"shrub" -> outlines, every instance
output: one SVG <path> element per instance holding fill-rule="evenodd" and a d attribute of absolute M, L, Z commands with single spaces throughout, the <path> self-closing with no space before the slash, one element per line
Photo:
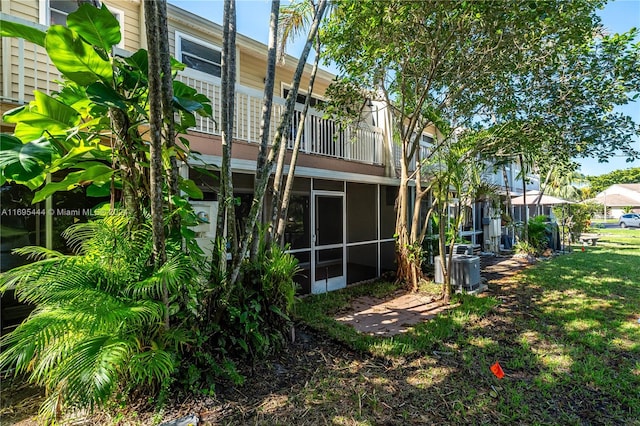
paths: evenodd
<path fill-rule="evenodd" d="M 170 293 L 169 308 L 172 322 L 176 322 L 187 297 L 197 291 L 197 272 L 192 263 L 192 259 L 181 252 L 178 244 L 168 244 L 168 261 L 155 271 L 152 265 L 152 241 L 150 227 L 131 231 L 129 220 L 123 216 L 108 216 L 90 223 L 76 224 L 63 233 L 76 254 L 66 255 L 39 247 L 28 247 L 15 250 L 21 254 L 29 256 L 36 262 L 9 271 L 0 277 L 1 292 L 14 287 L 17 299 L 34 304 L 36 308 L 26 321 L 9 334 L 2 337 L 1 344 L 6 348 L 0 356 L 0 368 L 15 367 L 15 373 L 27 373 L 30 382 L 46 387 L 48 397 L 40 410 L 46 415 L 55 415 L 65 405 L 78 408 L 92 408 L 104 404 L 119 389 L 142 387 L 156 391 L 167 387 L 180 360 L 180 347 L 188 341 L 179 327 L 165 327 L 164 318 L 167 307 L 161 301 L 162 288 L 166 286 Z"/>
<path fill-rule="evenodd" d="M 547 235 L 548 229 L 547 220 L 547 216 L 541 215 L 528 220 L 528 242 L 535 252 L 530 254 L 540 255 L 548 246 L 548 240 Z"/>
<path fill-rule="evenodd" d="M 252 362 L 274 352 L 285 344 L 291 325 L 290 315 L 293 308 L 296 286 L 293 277 L 298 271 L 298 260 L 277 246 L 266 247 L 262 240 L 255 262 L 245 261 L 241 268 L 240 283 L 233 291 L 227 303 L 221 306 L 215 293 L 223 290 L 220 286 L 213 288 L 213 295 L 210 299 L 215 306 L 208 307 L 213 314 L 204 320 L 198 328 L 197 339 L 188 362 L 181 372 L 181 381 L 191 390 L 210 393 L 215 389 L 216 382 L 225 378 L 239 385 L 245 380 L 236 367 L 234 360 L 242 359 Z"/>

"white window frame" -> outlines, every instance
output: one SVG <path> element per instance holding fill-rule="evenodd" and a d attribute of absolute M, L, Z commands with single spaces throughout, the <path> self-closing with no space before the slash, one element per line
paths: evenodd
<path fill-rule="evenodd" d="M 419 143 L 421 154 L 421 159 L 425 161 L 425 158 L 422 158 L 423 150 L 423 149 L 430 153 L 434 148 L 435 139 L 434 135 L 430 133 L 424 132 L 421 136 Z M 432 139 L 431 140 L 431 142 L 426 141 L 424 137 Z"/>
<path fill-rule="evenodd" d="M 282 98 L 286 100 L 286 98 L 284 95 L 285 90 L 292 90 L 292 85 L 288 83 L 281 82 L 281 87 L 280 94 Z M 326 102 L 326 98 L 317 94 L 312 92 L 311 97 L 317 101 L 322 102 Z M 298 96 L 307 96 L 308 92 L 299 88 L 298 91 Z M 310 106 L 311 109 L 317 109 L 313 106 Z M 300 102 L 299 104 L 296 99 L 296 104 L 301 105 Z"/>
<path fill-rule="evenodd" d="M 222 56 L 222 48 L 211 43 L 204 41 L 203 40 L 185 33 L 175 31 L 175 58 L 180 62 L 184 63 L 182 59 L 181 39 L 184 39 L 202 46 L 209 49 L 218 51 Z M 210 78 L 220 79 L 220 77 L 200 71 L 187 67 L 191 73 L 192 72 L 197 73 L 203 76 Z M 223 64 L 219 64 L 221 68 Z M 238 72 L 238 69 L 235 71 Z"/>
<path fill-rule="evenodd" d="M 123 10 L 115 8 L 107 4 L 109 11 L 112 12 L 120 24 L 121 40 L 116 46 L 120 48 L 124 49 L 125 33 L 125 14 Z M 39 23 L 43 25 L 50 26 L 50 19 L 51 15 L 50 10 L 51 9 L 49 0 L 39 0 Z"/>

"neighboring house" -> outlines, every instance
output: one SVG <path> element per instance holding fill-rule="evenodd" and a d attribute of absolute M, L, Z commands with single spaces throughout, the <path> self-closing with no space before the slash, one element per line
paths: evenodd
<path fill-rule="evenodd" d="M 399 181 L 395 172 L 394 147 L 385 106 L 371 101 L 366 120 L 354 134 L 340 131 L 337 125 L 312 107 L 307 119 L 290 207 L 285 239 L 303 269 L 298 279 L 303 292 L 322 292 L 379 276 L 386 271 L 395 270 L 394 237 L 396 214 L 394 207 Z M 221 154 L 220 134 L 215 123 L 220 123 L 220 59 L 222 27 L 173 5 L 168 5 L 170 43 L 173 55 L 189 67 L 178 78 L 206 95 L 212 101 L 214 120 L 200 119 L 190 133 L 191 148 L 203 154 L 201 158 L 212 167 L 220 164 Z M 263 43 L 237 34 L 237 76 L 233 155 L 234 188 L 241 201 L 237 215 L 240 222 L 251 201 L 258 145 L 260 115 L 265 76 L 267 47 Z M 52 91 L 57 89 L 55 69 L 50 65 L 43 49 L 21 40 L 4 38 L 2 43 L 0 79 L 2 112 L 31 100 L 33 90 Z M 27 244 L 38 244 L 53 248 L 64 247 L 59 233 L 74 221 L 85 220 L 94 199 L 85 197 L 82 188 L 65 193 L 57 193 L 36 208 L 44 214 L 21 217 L 2 218 L 4 226 L 25 231 L 9 238 L 2 235 L 3 255 L 11 248 Z M 64 22 L 64 17 L 76 7 L 76 1 L 5 1 L 0 2 L 1 17 L 43 29 L 52 22 Z M 143 10 L 144 0 L 117 1 L 104 1 L 122 24 L 124 37 L 119 49 L 133 51 L 145 46 Z M 484 202 L 470 206 L 462 235 L 473 243 L 484 245 L 489 231 L 483 218 L 493 214 Z M 217 209 L 217 182 L 184 166 L 181 171 L 201 187 L 205 195 L 204 201 L 193 202 L 195 210 L 213 218 Z M 289 56 L 285 65 L 277 66 L 272 133 L 284 108 L 284 102 L 297 60 Z M 2 208 L 31 208 L 29 191 L 16 185 L 3 185 L 2 190 Z M 322 102 L 323 94 L 335 76 L 321 69 L 316 80 L 312 105 Z M 511 196 L 521 194 L 516 179 L 519 170 L 507 168 Z M 196 228 L 205 246 L 212 236 L 212 230 L 207 224 Z M 505 189 L 502 170 L 485 178 Z M 20 260 L 8 256 L 1 266 L 4 271 Z M 422 135 L 426 150 L 433 141 L 432 131 Z M 305 89 L 310 70 L 308 66 L 300 88 Z M 302 105 L 298 106 L 294 120 L 294 130 Z M 2 131 L 11 132 L 12 128 L 3 124 Z"/>
<path fill-rule="evenodd" d="M 613 217 L 618 218 L 624 213 L 627 208 L 631 208 L 632 212 L 640 213 L 640 183 L 636 183 L 634 184 L 614 184 L 596 195 L 595 200 L 602 204 L 609 209 L 607 214 Z"/>

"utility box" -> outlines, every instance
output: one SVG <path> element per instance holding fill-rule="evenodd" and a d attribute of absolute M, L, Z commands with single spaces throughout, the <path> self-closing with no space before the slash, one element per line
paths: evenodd
<path fill-rule="evenodd" d="M 206 255 L 210 255 L 214 248 L 214 244 L 218 206 L 218 201 L 192 201 L 191 204 L 198 221 L 197 225 L 190 228 L 195 232 L 195 238 L 197 243 Z"/>
<path fill-rule="evenodd" d="M 478 289 L 481 281 L 480 270 L 480 257 L 463 254 L 454 254 L 452 260 L 452 265 L 449 272 L 451 278 L 450 282 L 453 289 L 457 291 L 472 291 Z M 439 255 L 434 258 L 435 266 L 435 283 L 444 283 L 444 275 Z M 448 261 L 448 254 L 445 259 Z"/>

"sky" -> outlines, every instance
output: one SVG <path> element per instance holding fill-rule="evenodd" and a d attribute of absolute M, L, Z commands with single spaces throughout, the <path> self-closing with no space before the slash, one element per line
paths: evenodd
<path fill-rule="evenodd" d="M 264 43 L 268 40 L 269 20 L 271 0 L 237 0 L 236 6 L 237 18 L 237 29 L 239 33 Z M 607 4 L 604 9 L 599 12 L 604 27 L 611 33 L 624 33 L 633 27 L 640 28 L 640 0 L 616 0 Z M 168 2 L 217 23 L 222 23 L 223 7 L 223 0 L 168 0 Z M 626 157 L 613 157 L 606 163 L 600 163 L 595 159 L 580 159 L 581 167 L 580 172 L 586 175 L 593 176 L 609 173 L 611 171 L 633 167 L 640 167 L 640 161 L 626 162 Z M 630 116 L 636 123 L 640 123 L 640 100 L 627 105 L 618 110 Z M 296 56 L 301 52 L 304 41 L 300 40 L 288 48 L 288 53 Z M 634 141 L 635 148 L 640 152 L 640 138 Z M 335 73 L 337 71 L 329 65 L 328 70 Z"/>

